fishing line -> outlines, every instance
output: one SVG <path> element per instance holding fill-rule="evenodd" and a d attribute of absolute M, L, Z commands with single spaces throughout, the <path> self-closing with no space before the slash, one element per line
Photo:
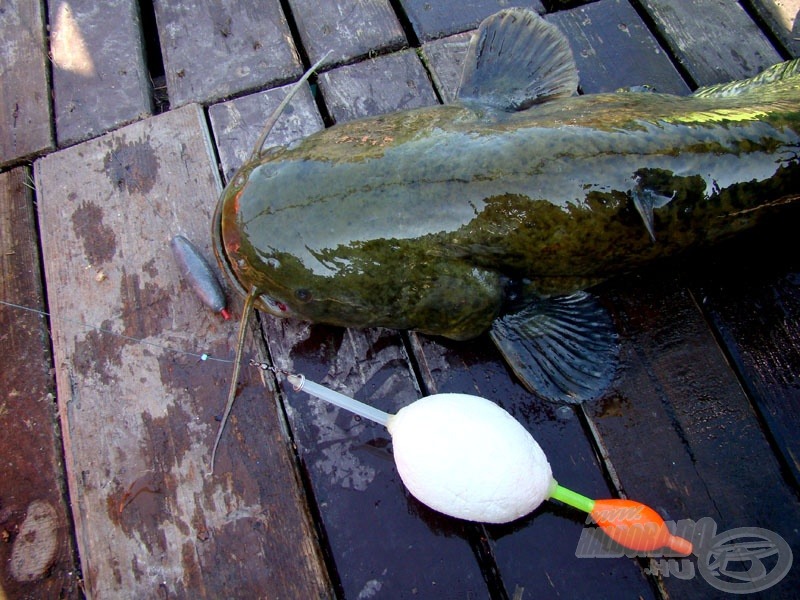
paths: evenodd
<path fill-rule="evenodd" d="M 84 323 L 73 319 L 63 318 L 63 321 L 83 327 L 130 341 L 159 348 L 163 350 L 182 355 L 197 358 L 203 361 L 213 361 L 232 364 L 234 360 L 215 357 L 205 353 L 200 353 L 188 351 L 123 334 L 98 326 Z M 2 300 L 0 300 L 0 304 L 13 308 L 33 313 L 50 318 L 52 315 L 46 311 Z"/>

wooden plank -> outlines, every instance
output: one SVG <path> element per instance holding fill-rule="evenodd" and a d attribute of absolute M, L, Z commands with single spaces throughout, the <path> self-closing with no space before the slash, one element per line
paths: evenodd
<path fill-rule="evenodd" d="M 400 0 L 401 5 L 418 39 L 422 42 L 426 42 L 477 28 L 482 20 L 500 10 L 513 5 L 504 0 L 469 0 L 458 3 L 456 10 L 451 2 L 431 2 L 427 0 Z M 545 8 L 540 0 L 519 0 L 513 3 L 514 7 L 530 8 L 540 14 L 544 14 Z"/>
<path fill-rule="evenodd" d="M 601 1 L 571 10 L 557 12 L 546 16 L 547 20 L 555 24 L 569 39 L 580 75 L 580 88 L 585 93 L 610 92 L 622 87 L 647 84 L 664 93 L 686 94 L 690 90 L 634 9 L 624 0 L 601 0 Z M 423 56 L 428 62 L 433 80 L 443 100 L 452 101 L 460 83 L 464 58 L 472 33 L 463 33 L 423 44 Z"/>
<path fill-rule="evenodd" d="M 579 411 L 575 407 L 544 402 L 523 388 L 510 373 L 487 335 L 469 342 L 451 342 L 414 334 L 416 356 L 431 392 L 457 392 L 474 394 L 488 398 L 502 406 L 518 419 L 541 445 L 547 456 L 556 479 L 565 486 L 593 498 L 613 497 L 615 493 L 607 485 L 591 444 L 585 434 Z M 637 563 L 628 558 L 593 560 L 575 556 L 587 516 L 556 502 L 546 502 L 529 516 L 507 525 L 486 525 L 485 532 L 509 597 L 557 597 L 606 598 L 612 589 L 615 597 L 654 598 L 650 584 Z"/>
<path fill-rule="evenodd" d="M 66 487 L 62 461 L 57 409 L 47 326 L 41 315 L 0 304 L 0 338 L 4 351 L 0 356 L 0 454 L 0 560 L 0 594 L 4 597 L 80 597 L 79 579 L 69 511 L 65 497 Z M 4 301 L 41 311 L 44 307 L 30 173 L 28 169 L 18 168 L 0 175 L 0 297 Z"/>
<path fill-rule="evenodd" d="M 173 107 L 195 101 L 204 103 L 292 79 L 303 71 L 284 15 L 278 2 L 261 2 L 254 0 L 239 2 L 196 2 L 192 0 L 172 1 L 156 0 L 154 4 L 170 102 Z"/>
<path fill-rule="evenodd" d="M 209 115 L 225 178 L 229 180 L 240 165 L 252 154 L 254 146 L 266 121 L 295 84 L 285 86 L 209 106 Z M 324 124 L 311 93 L 310 87 L 306 84 L 287 107 L 279 118 L 265 143 L 264 148 L 272 147 L 289 140 L 299 139 L 323 128 Z"/>
<path fill-rule="evenodd" d="M 712 323 L 742 381 L 743 386 L 753 401 L 796 488 L 800 489 L 800 362 L 800 261 L 794 241 L 798 214 L 782 219 L 779 227 L 772 227 L 749 236 L 741 245 L 727 245 L 712 255 L 702 276 L 698 275 L 691 285 L 695 296 Z"/>
<path fill-rule="evenodd" d="M 800 57 L 800 21 L 798 17 L 800 13 L 800 0 L 748 0 L 747 4 L 752 7 L 755 12 L 766 24 L 769 29 L 782 44 L 788 54 L 794 57 Z"/>
<path fill-rule="evenodd" d="M 464 61 L 468 47 L 474 32 L 466 32 L 426 43 L 422 47 L 422 56 L 428 67 L 434 85 L 444 103 L 453 102 L 460 86 Z"/>
<path fill-rule="evenodd" d="M 435 597 L 444 590 L 457 597 L 486 597 L 484 576 L 473 550 L 475 530 L 434 513 L 409 497 L 395 471 L 388 447 L 390 438 L 385 430 L 309 399 L 305 393 L 298 394 L 288 385 L 282 385 L 285 404 L 294 439 L 314 498 L 334 566 L 337 586 L 344 597 L 372 597 L 382 590 L 391 595 L 417 595 Z M 354 331 L 265 318 L 264 328 L 271 356 L 278 367 L 301 372 L 311 379 L 330 385 L 341 392 L 393 411 L 420 396 L 399 335 L 381 330 Z M 248 155 L 262 125 L 260 117 L 254 121 L 250 119 L 213 120 L 225 173 L 232 173 L 239 165 L 239 157 Z M 266 142 L 268 146 L 289 143 L 305 134 L 301 127 L 275 128 Z M 292 115 L 308 115 L 315 128 L 319 118 L 301 98 Z M 389 103 L 404 94 L 390 93 L 384 89 L 377 99 Z M 396 76 L 389 79 L 405 89 L 405 81 Z M 376 100 L 369 107 L 390 109 Z M 245 98 L 232 102 L 239 106 Z"/>
<path fill-rule="evenodd" d="M 639 16 L 627 0 L 603 0 L 571 10 L 558 12 L 547 16 L 547 20 L 557 25 L 569 38 L 573 53 L 580 75 L 580 87 L 583 93 L 612 92 L 620 88 L 646 84 L 663 93 L 687 94 L 690 90 Z"/>
<path fill-rule="evenodd" d="M 658 30 L 679 62 L 698 86 L 724 82 L 753 76 L 765 68 L 781 61 L 781 57 L 739 3 L 726 0 L 688 0 L 680 3 L 670 0 L 641 0 L 641 4 L 654 21 Z"/>
<path fill-rule="evenodd" d="M 374 54 L 398 49 L 407 45 L 407 40 L 398 20 L 388 0 L 340 0 L 321 2 L 314 0 L 288 0 L 305 52 L 311 64 L 315 63 L 330 51 L 331 53 L 325 61 L 325 65 L 338 64 Z"/>
<path fill-rule="evenodd" d="M 602 289 L 603 296 L 613 308 L 622 341 L 620 376 L 607 397 L 584 408 L 610 467 L 626 494 L 655 508 L 671 521 L 713 519 L 718 534 L 740 527 L 758 527 L 780 534 L 793 549 L 799 547 L 800 533 L 795 525 L 800 515 L 800 504 L 794 490 L 785 482 L 778 462 L 741 387 L 692 298 L 681 282 L 660 268 L 636 278 L 624 278 Z M 690 579 L 667 575 L 662 582 L 670 597 L 710 597 L 716 589 L 699 574 L 699 561 L 712 560 L 710 534 L 697 546 L 699 554 L 676 563 Z M 769 591 L 770 597 L 794 597 L 800 575 L 796 569 Z"/>
<path fill-rule="evenodd" d="M 151 86 L 145 65 L 138 5 L 135 0 L 111 0 L 100 5 L 92 0 L 71 0 L 67 2 L 49 2 L 50 41 L 56 133 L 59 146 L 70 144 L 99 134 L 147 115 L 151 113 Z"/>
<path fill-rule="evenodd" d="M 343 122 L 371 115 L 380 114 L 382 107 L 391 106 L 398 110 L 416 108 L 436 104 L 437 100 L 426 71 L 414 50 L 405 50 L 393 54 L 331 70 L 321 74 L 318 81 L 330 115 L 337 122 Z"/>
<path fill-rule="evenodd" d="M 214 476 L 208 476 L 208 462 L 231 371 L 231 363 L 199 358 L 199 352 L 228 359 L 236 336 L 236 325 L 208 312 L 180 279 L 167 245 L 174 234 L 188 235 L 209 256 L 210 219 L 220 187 L 201 108 L 193 105 L 140 122 L 103 137 L 47 156 L 36 163 L 36 180 L 40 194 L 40 226 L 51 308 L 57 382 L 70 492 L 87 591 L 89 597 L 256 597 L 268 590 L 276 597 L 327 597 L 329 588 L 274 399 L 250 370 L 242 376 L 236 414 L 221 444 Z"/>
<path fill-rule="evenodd" d="M 3 42 L 0 52 L 0 120 L 3 124 L 0 134 L 0 167 L 12 162 L 26 158 L 53 147 L 53 138 L 50 121 L 50 104 L 47 77 L 48 70 L 44 24 L 44 11 L 42 3 L 28 0 L 8 0 L 0 10 L 0 38 Z"/>

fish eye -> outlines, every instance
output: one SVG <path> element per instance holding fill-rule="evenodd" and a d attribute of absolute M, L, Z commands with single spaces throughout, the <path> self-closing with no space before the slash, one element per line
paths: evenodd
<path fill-rule="evenodd" d="M 295 297 L 301 302 L 306 303 L 312 301 L 312 295 L 310 291 L 302 288 L 295 291 Z"/>

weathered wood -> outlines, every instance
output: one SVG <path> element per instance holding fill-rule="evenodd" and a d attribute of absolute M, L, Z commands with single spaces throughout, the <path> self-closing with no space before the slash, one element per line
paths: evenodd
<path fill-rule="evenodd" d="M 204 103 L 295 78 L 303 71 L 284 15 L 278 2 L 261 2 L 254 0 L 235 2 L 196 2 L 192 0 L 171 1 L 155 0 L 155 8 L 170 102 L 173 107 L 195 101 Z"/>
<path fill-rule="evenodd" d="M 798 213 L 794 218 L 782 219 L 780 227 L 772 227 L 747 237 L 742 244 L 730 244 L 714 253 L 702 275 L 697 275 L 691 285 L 695 298 L 711 321 L 756 408 L 767 427 L 777 453 L 781 456 L 794 485 L 800 490 L 800 261 L 795 240 Z"/>
<path fill-rule="evenodd" d="M 388 0 L 337 0 L 322 2 L 315 0 L 288 0 L 304 49 L 311 63 L 315 63 L 330 51 L 325 63 L 327 65 L 343 63 L 372 54 L 398 49 L 408 44 L 398 20 Z"/>
<path fill-rule="evenodd" d="M 437 100 L 424 67 L 413 50 L 405 50 L 400 52 L 328 71 L 319 75 L 319 84 L 329 112 L 336 122 L 343 122 L 370 115 L 381 114 L 381 107 L 392 106 L 395 110 L 408 109 L 437 104 Z"/>
<path fill-rule="evenodd" d="M 456 5 L 446 2 L 432 2 L 428 0 L 399 0 L 418 39 L 422 42 L 426 42 L 477 28 L 482 20 L 500 10 L 511 6 L 529 8 L 542 15 L 545 11 L 543 4 L 538 0 L 520 0 L 510 3 L 504 0 L 472 0 L 461 2 Z"/>
<path fill-rule="evenodd" d="M 664 93 L 686 94 L 690 90 L 630 4 L 622 0 L 604 0 L 578 8 L 546 15 L 546 19 L 557 26 L 568 38 L 579 70 L 581 90 L 585 93 L 610 92 L 622 87 L 647 84 Z M 424 44 L 423 53 L 429 64 L 434 82 L 444 101 L 452 101 L 460 83 L 463 61 L 472 33 L 466 32 Z"/>
<path fill-rule="evenodd" d="M 251 154 L 265 123 L 295 84 L 285 86 L 216 104 L 208 108 L 216 146 L 219 152 L 225 178 L 229 180 L 235 171 Z M 272 147 L 289 140 L 299 139 L 323 128 L 324 124 L 312 96 L 309 86 L 305 85 L 292 100 L 281 115 L 264 144 L 264 148 Z"/>
<path fill-rule="evenodd" d="M 443 102 L 448 103 L 454 101 L 461 82 L 464 61 L 468 47 L 472 38 L 473 32 L 465 32 L 430 42 L 422 45 L 422 57 L 427 63 L 432 80 Z"/>
<path fill-rule="evenodd" d="M 54 147 L 50 119 L 50 104 L 47 77 L 48 70 L 44 23 L 44 10 L 41 2 L 26 0 L 9 0 L 0 7 L 0 37 L 3 41 L 0 51 L 0 121 L 3 125 L 0 129 L 0 167 Z"/>
<path fill-rule="evenodd" d="M 151 86 L 145 65 L 138 5 L 135 0 L 111 0 L 100 4 L 91 0 L 71 0 L 67 2 L 49 2 L 50 43 L 57 143 L 61 146 L 91 137 L 151 113 Z"/>
<path fill-rule="evenodd" d="M 558 12 L 547 16 L 547 20 L 559 27 L 568 37 L 580 75 L 580 88 L 585 93 L 612 92 L 619 88 L 646 84 L 663 93 L 684 94 L 690 92 L 688 87 L 631 5 L 627 0 L 603 0 L 571 10 Z"/>
<path fill-rule="evenodd" d="M 731 2 L 727 0 L 688 0 L 681 2 L 669 0 L 641 0 L 640 2 L 654 21 L 660 33 L 680 63 L 697 85 L 706 85 L 753 76 L 765 68 L 781 61 L 780 56 L 738 2 Z"/>
<path fill-rule="evenodd" d="M 579 412 L 575 407 L 544 402 L 525 390 L 510 373 L 487 335 L 467 343 L 445 341 L 412 334 L 416 350 L 415 355 L 431 392 L 457 392 L 474 394 L 491 399 L 514 415 L 530 432 L 546 452 L 555 479 L 567 487 L 593 498 L 613 497 L 616 493 L 608 488 L 590 442 L 585 435 Z M 611 588 L 618 597 L 652 598 L 651 587 L 638 564 L 627 558 L 606 560 L 575 557 L 579 541 L 586 522 L 586 515 L 556 502 L 546 502 L 529 516 L 507 525 L 486 525 L 485 531 L 509 598 L 524 589 L 524 597 L 556 597 L 605 598 Z"/>
<path fill-rule="evenodd" d="M 16 598 L 51 597 L 80 598 L 79 581 L 69 511 L 65 499 L 66 487 L 62 462 L 57 410 L 47 327 L 43 316 L 6 305 L 0 305 L 0 342 L 4 350 L 0 356 L 0 507 L 0 585 L 3 597 Z M 0 300 L 43 311 L 44 303 L 39 268 L 39 258 L 29 169 L 19 168 L 0 174 Z"/>
<path fill-rule="evenodd" d="M 272 394 L 248 371 L 241 380 L 238 409 L 222 440 L 215 475 L 209 476 L 208 460 L 231 371 L 231 363 L 200 359 L 199 352 L 228 359 L 236 336 L 236 325 L 209 313 L 181 280 L 167 245 L 178 232 L 192 238 L 208 256 L 210 220 L 219 188 L 202 111 L 195 104 L 132 125 L 106 136 L 53 154 L 35 163 L 40 196 L 40 226 L 52 316 L 53 338 L 66 461 L 78 541 L 89 596 L 256 597 L 268 590 L 276 597 L 318 597 L 328 595 L 326 578 Z"/>
<path fill-rule="evenodd" d="M 765 23 L 791 56 L 800 57 L 800 18 L 800 0 L 748 0 L 747 4 L 751 5 L 756 13 Z"/>
<path fill-rule="evenodd" d="M 759 527 L 778 533 L 795 549 L 800 541 L 796 523 L 800 515 L 800 501 L 782 476 L 779 464 L 748 401 L 690 294 L 673 278 L 655 270 L 638 278 L 628 277 L 602 289 L 602 294 L 613 308 L 622 343 L 620 376 L 611 392 L 598 402 L 586 405 L 585 411 L 611 468 L 626 495 L 651 505 L 670 521 L 712 519 L 718 535 L 737 527 Z M 698 557 L 681 560 L 695 575 L 689 580 L 667 575 L 662 582 L 671 597 L 710 597 L 715 589 L 699 575 L 697 564 L 710 558 L 710 534 L 703 545 L 696 539 Z M 796 593 L 800 572 L 794 571 L 769 592 L 771 597 L 791 597 Z"/>

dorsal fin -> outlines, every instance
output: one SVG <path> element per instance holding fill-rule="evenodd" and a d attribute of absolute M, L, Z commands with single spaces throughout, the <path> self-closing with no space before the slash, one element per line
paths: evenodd
<path fill-rule="evenodd" d="M 578 84 L 578 73 L 568 41 L 561 31 L 531 10 L 518 8 L 500 11 L 484 20 L 472 40 L 467 55 L 458 97 L 463 100 L 474 101 L 507 111 L 518 111 L 550 99 L 575 95 Z"/>
<path fill-rule="evenodd" d="M 800 59 L 794 59 L 771 66 L 752 78 L 722 84 L 702 87 L 696 90 L 692 95 L 696 97 L 730 97 L 742 95 L 768 85 L 795 77 L 800 76 Z"/>

